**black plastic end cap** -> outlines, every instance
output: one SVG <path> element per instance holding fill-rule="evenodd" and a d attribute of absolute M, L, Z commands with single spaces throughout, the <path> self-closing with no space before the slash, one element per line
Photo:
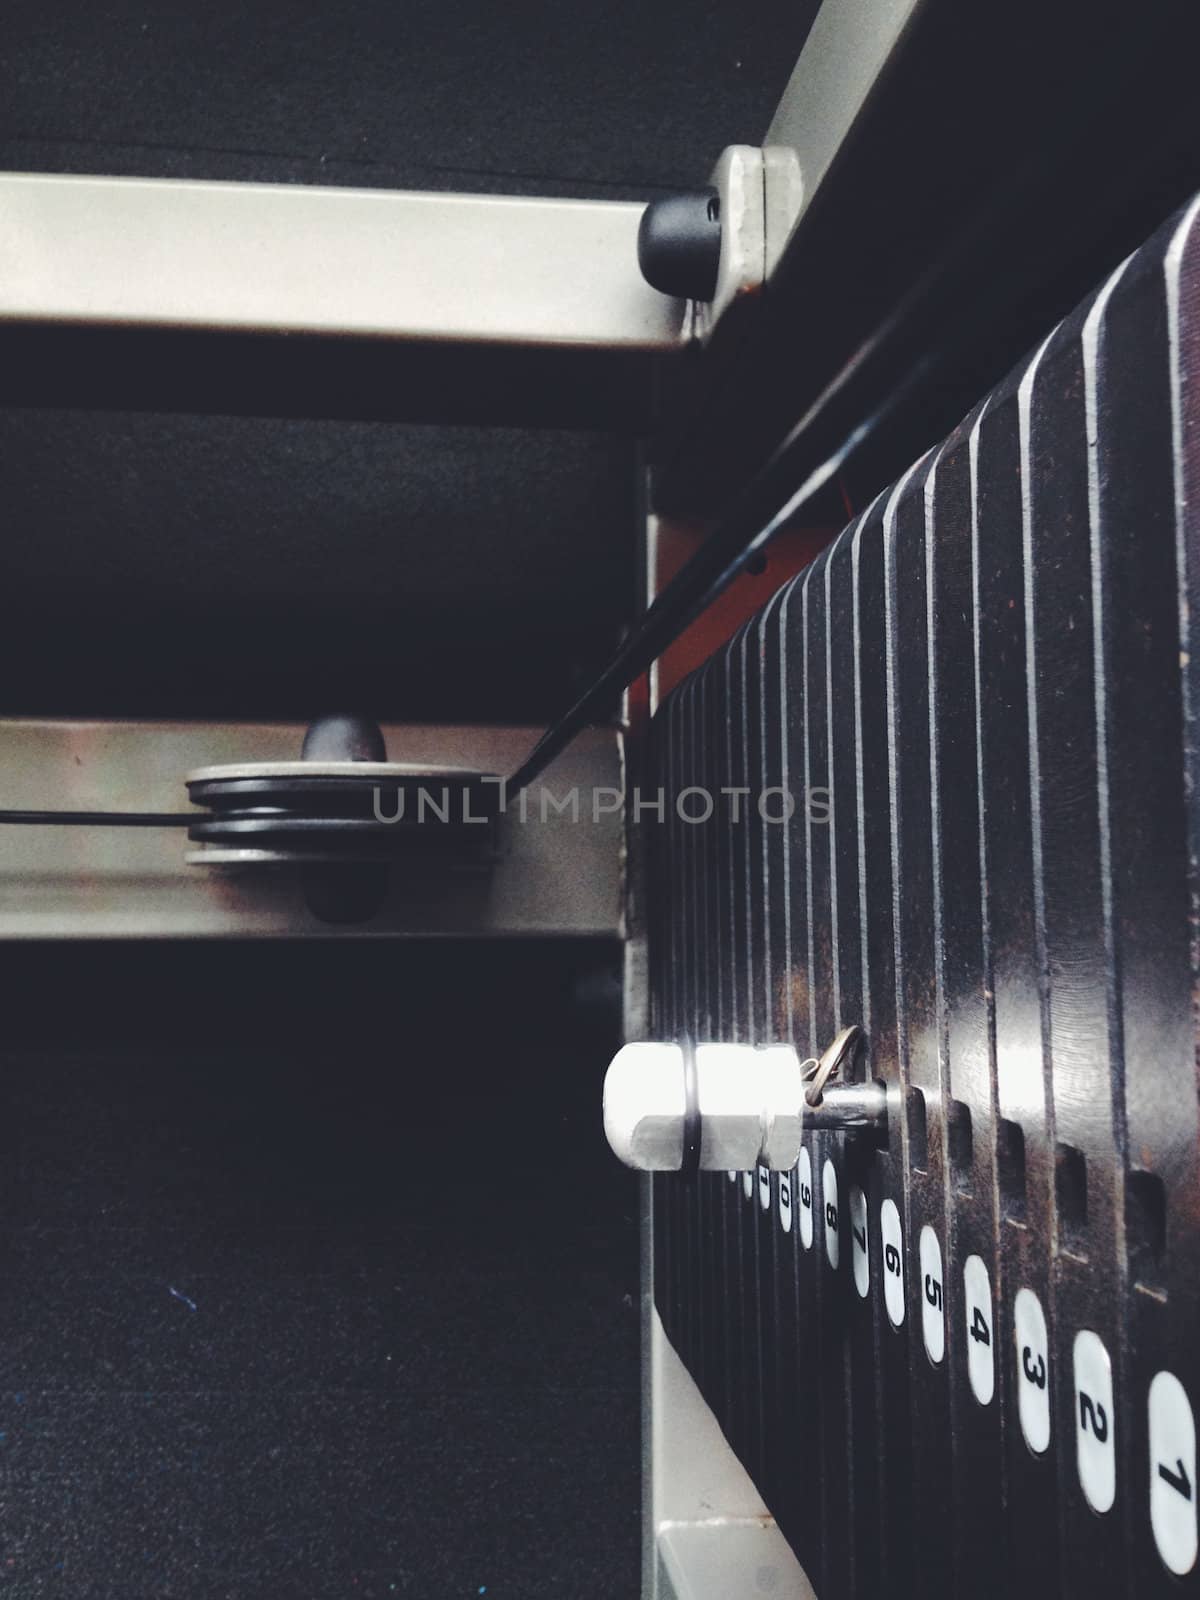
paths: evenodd
<path fill-rule="evenodd" d="M 641 216 L 638 235 L 638 261 L 643 277 L 654 288 L 670 296 L 708 302 L 715 296 L 719 268 L 721 245 L 720 197 L 715 187 L 667 196 L 649 204 Z"/>
<path fill-rule="evenodd" d="M 378 725 L 367 717 L 352 715 L 329 715 L 314 721 L 306 731 L 302 748 L 302 759 L 316 761 L 361 761 L 380 762 L 388 760 L 384 737 Z"/>

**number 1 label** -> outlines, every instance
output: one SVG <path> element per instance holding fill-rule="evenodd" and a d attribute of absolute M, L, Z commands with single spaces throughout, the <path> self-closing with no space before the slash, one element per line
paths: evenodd
<path fill-rule="evenodd" d="M 1195 1566 L 1198 1550 L 1195 1419 L 1183 1384 L 1169 1371 L 1159 1371 L 1149 1388 L 1149 1430 L 1151 1523 L 1159 1555 L 1170 1572 L 1183 1577 Z"/>

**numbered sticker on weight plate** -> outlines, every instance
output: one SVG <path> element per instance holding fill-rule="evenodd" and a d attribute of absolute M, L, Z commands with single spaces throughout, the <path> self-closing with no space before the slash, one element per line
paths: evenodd
<path fill-rule="evenodd" d="M 1051 1433 L 1049 1381 L 1050 1353 L 1046 1321 L 1038 1296 L 1027 1287 L 1019 1290 L 1014 1303 L 1014 1333 L 1018 1388 L 1019 1416 L 1026 1443 L 1035 1454 L 1043 1454 L 1048 1447 Z"/>
<path fill-rule="evenodd" d="M 927 1355 L 933 1364 L 940 1364 L 945 1354 L 945 1320 L 942 1257 L 939 1240 L 932 1227 L 927 1224 L 922 1229 L 919 1242 L 919 1260 L 921 1279 L 922 1332 Z"/>
<path fill-rule="evenodd" d="M 1098 1513 L 1108 1512 L 1114 1503 L 1116 1478 L 1115 1422 L 1111 1362 L 1104 1344 L 1094 1331 L 1084 1330 L 1076 1335 L 1073 1352 L 1077 1465 L 1081 1486 L 1090 1505 Z"/>
<path fill-rule="evenodd" d="M 840 1257 L 840 1219 L 837 1175 L 831 1160 L 825 1159 L 822 1175 L 822 1197 L 824 1212 L 826 1254 L 830 1265 L 834 1269 L 838 1268 Z"/>
<path fill-rule="evenodd" d="M 770 1169 L 760 1164 L 757 1169 L 759 1201 L 761 1209 L 765 1212 L 770 1210 L 771 1204 L 771 1186 Z"/>
<path fill-rule="evenodd" d="M 1149 1388 L 1150 1503 L 1153 1533 L 1160 1556 L 1168 1570 L 1179 1577 L 1188 1574 L 1196 1564 L 1198 1548 L 1196 1469 L 1196 1431 L 1193 1411 L 1183 1384 L 1171 1372 L 1159 1371 Z"/>
<path fill-rule="evenodd" d="M 812 1168 L 810 1154 L 807 1147 L 802 1147 L 797 1164 L 797 1174 L 796 1197 L 799 1209 L 799 1232 L 802 1245 L 807 1250 L 812 1248 L 814 1237 L 814 1200 L 812 1186 Z"/>
<path fill-rule="evenodd" d="M 784 1172 L 779 1174 L 778 1189 L 778 1209 L 780 1225 L 785 1233 L 790 1233 L 792 1226 L 793 1199 L 792 1192 L 793 1181 L 791 1173 Z"/>
<path fill-rule="evenodd" d="M 754 1186 L 754 1173 L 751 1171 L 745 1171 L 742 1175 L 742 1186 L 744 1198 L 749 1201 L 752 1198 Z"/>
<path fill-rule="evenodd" d="M 853 1186 L 849 1197 L 854 1281 L 857 1292 L 862 1299 L 869 1295 L 870 1283 L 868 1236 L 868 1216 L 866 1199 L 861 1187 Z"/>
<path fill-rule="evenodd" d="M 902 1228 L 899 1212 L 891 1198 L 884 1200 L 881 1208 L 880 1221 L 885 1305 L 889 1319 L 898 1329 L 904 1321 L 905 1303 L 903 1273 L 903 1251 Z"/>
<path fill-rule="evenodd" d="M 990 1404 L 994 1396 L 995 1384 L 994 1329 L 989 1275 L 982 1258 L 973 1254 L 966 1261 L 963 1272 L 967 1340 L 968 1372 L 972 1391 L 981 1405 Z"/>

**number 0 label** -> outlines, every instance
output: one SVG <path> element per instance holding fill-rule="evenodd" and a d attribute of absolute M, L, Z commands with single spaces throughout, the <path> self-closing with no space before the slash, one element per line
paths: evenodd
<path fill-rule="evenodd" d="M 790 1233 L 792 1226 L 793 1198 L 793 1182 L 791 1172 L 781 1172 L 779 1176 L 778 1189 L 778 1201 L 779 1219 L 782 1230 L 786 1233 Z"/>

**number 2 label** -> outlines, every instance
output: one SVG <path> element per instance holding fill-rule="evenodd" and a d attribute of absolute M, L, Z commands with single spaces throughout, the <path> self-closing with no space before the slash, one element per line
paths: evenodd
<path fill-rule="evenodd" d="M 1100 1337 L 1092 1330 L 1082 1330 L 1076 1336 L 1073 1349 L 1077 1466 L 1081 1486 L 1089 1503 L 1096 1512 L 1103 1513 L 1111 1509 L 1115 1499 L 1116 1461 L 1112 1372 L 1110 1358 Z"/>

